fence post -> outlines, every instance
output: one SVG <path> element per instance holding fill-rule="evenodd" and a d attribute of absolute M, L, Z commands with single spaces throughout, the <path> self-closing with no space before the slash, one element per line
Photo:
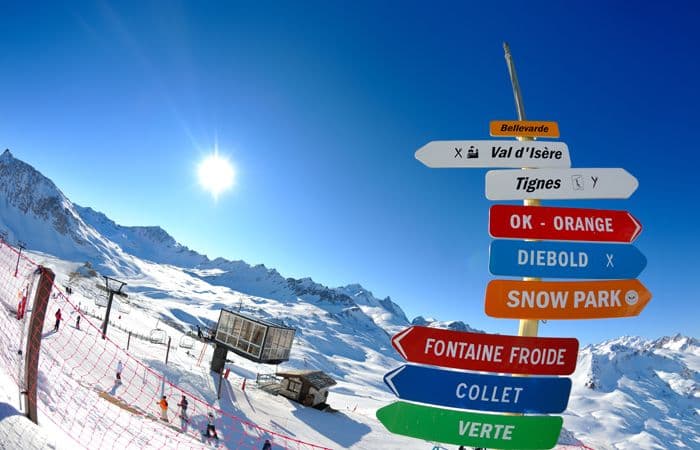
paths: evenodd
<path fill-rule="evenodd" d="M 34 299 L 31 317 L 28 330 L 28 336 L 25 355 L 25 383 L 26 391 L 22 392 L 26 395 L 26 401 L 27 417 L 33 422 L 38 424 L 37 407 L 37 391 L 38 367 L 40 352 L 43 326 L 45 317 L 48 307 L 48 303 L 55 276 L 54 272 L 50 269 L 39 265 L 38 270 L 40 275 Z"/>
<path fill-rule="evenodd" d="M 171 344 L 171 338 L 169 335 L 168 340 L 167 349 L 166 353 L 165 362 L 166 366 L 168 362 L 170 348 Z"/>
<path fill-rule="evenodd" d="M 129 331 L 128 337 L 126 350 L 128 351 L 129 350 L 130 342 L 131 337 L 132 333 L 133 332 Z"/>
<path fill-rule="evenodd" d="M 221 397 L 221 390 L 223 378 L 223 368 L 219 373 L 219 383 L 217 397 L 220 401 Z"/>

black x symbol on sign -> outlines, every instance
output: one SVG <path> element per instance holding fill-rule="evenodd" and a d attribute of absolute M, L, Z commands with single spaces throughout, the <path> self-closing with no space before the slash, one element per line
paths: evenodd
<path fill-rule="evenodd" d="M 458 158 L 463 158 L 462 153 L 462 148 L 455 148 L 455 154 L 454 158 L 460 157 Z"/>

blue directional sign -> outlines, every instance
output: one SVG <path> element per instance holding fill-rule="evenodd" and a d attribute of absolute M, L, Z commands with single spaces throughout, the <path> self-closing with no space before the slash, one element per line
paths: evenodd
<path fill-rule="evenodd" d="M 645 256 L 634 246 L 626 244 L 597 244 L 564 242 L 495 240 L 491 243 L 489 268 L 491 273 L 495 275 L 526 277 L 599 279 L 634 279 L 645 269 L 647 261 Z"/>
<path fill-rule="evenodd" d="M 485 411 L 521 413 L 561 413 L 566 409 L 571 389 L 571 379 L 561 377 L 518 377 L 457 371 L 426 366 L 404 365 L 387 373 L 384 377 L 385 383 L 400 399 L 448 407 Z"/>

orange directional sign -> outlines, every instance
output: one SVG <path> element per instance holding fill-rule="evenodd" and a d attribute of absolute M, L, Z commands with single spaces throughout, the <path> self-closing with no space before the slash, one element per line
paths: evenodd
<path fill-rule="evenodd" d="M 557 122 L 547 121 L 490 121 L 490 136 L 497 136 L 526 137 L 551 137 L 556 138 L 560 136 Z"/>
<path fill-rule="evenodd" d="M 571 282 L 557 282 L 494 280 L 487 285 L 485 311 L 488 316 L 500 318 L 529 319 L 587 319 L 625 317 L 637 316 L 651 299 L 651 293 L 637 280 L 618 280 Z"/>

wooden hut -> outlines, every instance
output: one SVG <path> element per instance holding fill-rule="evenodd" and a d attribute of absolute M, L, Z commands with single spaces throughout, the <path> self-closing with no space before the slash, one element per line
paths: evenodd
<path fill-rule="evenodd" d="M 304 370 L 287 370 L 289 371 L 279 372 L 275 375 L 282 378 L 280 386 L 279 394 L 308 406 L 317 407 L 325 405 L 328 397 L 328 389 L 338 383 L 322 371 Z"/>

